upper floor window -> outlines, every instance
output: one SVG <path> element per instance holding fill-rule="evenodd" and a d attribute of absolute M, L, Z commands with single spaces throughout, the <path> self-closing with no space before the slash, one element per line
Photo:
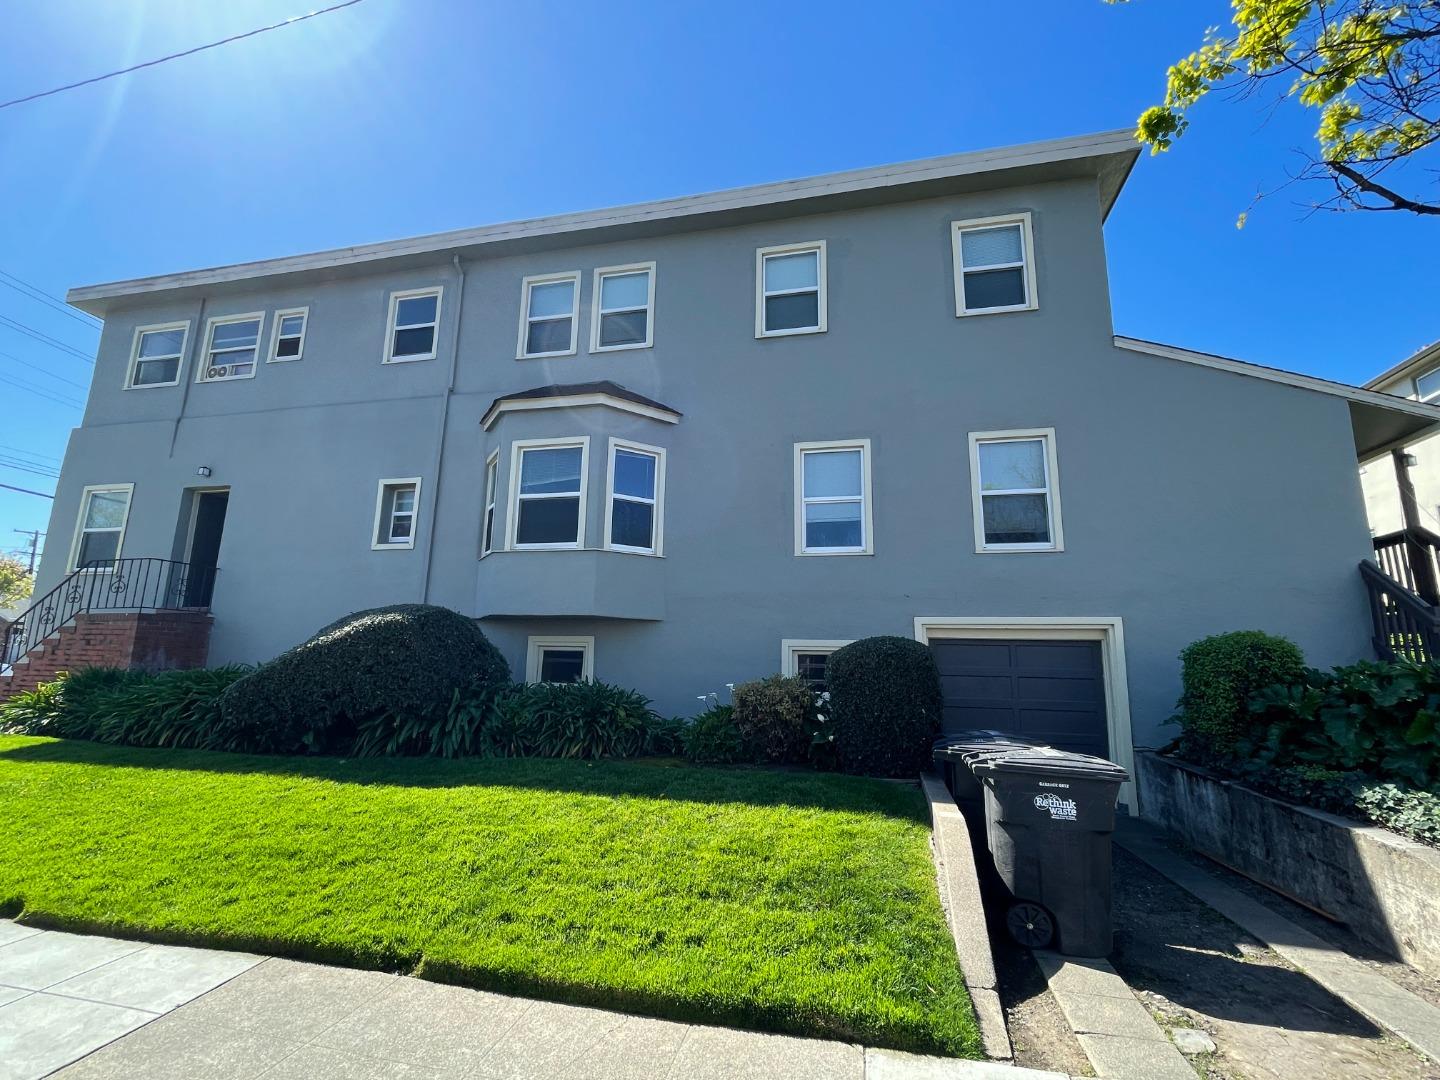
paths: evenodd
<path fill-rule="evenodd" d="M 869 440 L 848 442 L 797 443 L 795 449 L 795 482 L 796 490 L 795 549 L 797 555 L 870 554 L 873 550 L 871 535 Z"/>
<path fill-rule="evenodd" d="M 522 285 L 522 311 L 517 357 L 522 358 L 569 355 L 576 351 L 576 316 L 579 287 L 579 273 L 570 273 L 524 278 Z"/>
<path fill-rule="evenodd" d="M 1063 551 L 1054 429 L 1034 429 L 1002 432 L 970 433 L 971 470 L 974 484 L 973 509 L 977 552 L 1010 551 Z"/>
<path fill-rule="evenodd" d="M 827 325 L 825 241 L 757 249 L 756 286 L 757 292 L 756 337 L 824 332 Z"/>
<path fill-rule="evenodd" d="M 205 358 L 201 368 L 199 381 L 221 381 L 254 377 L 264 313 L 253 313 L 245 315 L 212 318 L 208 324 Z"/>
<path fill-rule="evenodd" d="M 305 335 L 308 321 L 308 307 L 276 311 L 269 358 L 269 362 L 276 362 L 298 360 L 302 358 Z"/>
<path fill-rule="evenodd" d="M 376 516 L 372 549 L 414 548 L 420 478 L 380 480 L 377 496 Z"/>
<path fill-rule="evenodd" d="M 591 352 L 648 347 L 652 342 L 652 322 L 654 283 L 654 263 L 596 269 L 594 281 L 594 316 L 592 321 Z"/>
<path fill-rule="evenodd" d="M 493 452 L 487 460 L 485 474 L 485 494 L 484 515 L 482 527 L 481 550 L 482 556 L 491 552 L 493 548 L 493 535 L 498 482 L 499 450 Z"/>
<path fill-rule="evenodd" d="M 168 386 L 178 385 L 189 325 L 188 321 L 168 324 L 141 327 L 136 330 L 131 360 L 126 383 L 127 388 Z"/>
<path fill-rule="evenodd" d="M 577 548 L 583 546 L 589 437 L 564 440 L 523 440 L 515 442 L 512 463 L 509 546 L 513 548 Z"/>
<path fill-rule="evenodd" d="M 86 486 L 82 493 L 80 511 L 71 553 L 70 569 L 110 569 L 120 557 L 134 484 Z"/>
<path fill-rule="evenodd" d="M 952 222 L 952 236 L 957 316 L 1027 310 L 1037 307 L 1030 214 L 1014 215 Z"/>
<path fill-rule="evenodd" d="M 390 299 L 384 363 L 394 363 L 433 359 L 437 352 L 438 328 L 442 291 L 440 287 L 429 288 L 392 293 Z"/>
<path fill-rule="evenodd" d="M 1417 377 L 1415 381 L 1417 398 L 1422 401 L 1429 402 L 1440 396 L 1440 369 L 1439 367 Z"/>
<path fill-rule="evenodd" d="M 605 528 L 606 546 L 615 550 L 646 554 L 660 554 L 663 517 L 664 449 L 612 439 L 610 443 L 609 488 Z"/>

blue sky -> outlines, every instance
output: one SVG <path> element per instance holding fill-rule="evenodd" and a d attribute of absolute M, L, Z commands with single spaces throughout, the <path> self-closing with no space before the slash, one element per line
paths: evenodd
<path fill-rule="evenodd" d="M 1031 0 L 1018 23 L 1008 3 L 685 3 L 621 0 L 508 4 L 445 0 L 367 0 L 339 13 L 0 113 L 0 270 L 58 296 L 72 286 L 1128 126 L 1163 90 L 1164 68 L 1228 15 L 1225 0 Z M 1440 336 L 1440 225 L 1405 215 L 1307 214 L 1299 189 L 1267 198 L 1238 232 L 1234 221 L 1258 190 L 1279 187 L 1312 139 L 1313 116 L 1260 101 L 1205 104 L 1176 151 L 1142 159 L 1106 228 L 1116 325 L 1120 332 L 1357 382 Z M 324 0 L 126 0 L 13 0 L 0 46 L 0 101 L 301 14 Z M 7 318 L 93 354 L 95 331 L 4 286 L 0 290 L 0 461 L 56 466 L 81 410 L 49 398 L 82 398 L 90 365 L 3 325 Z M 0 551 L 25 543 L 12 529 L 46 528 L 49 501 L 0 490 Z M 53 491 L 53 479 L 0 463 L 0 483 Z"/>

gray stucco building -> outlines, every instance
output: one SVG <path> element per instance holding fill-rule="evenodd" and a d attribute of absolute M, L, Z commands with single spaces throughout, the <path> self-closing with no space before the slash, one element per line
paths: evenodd
<path fill-rule="evenodd" d="M 1129 762 L 1131 745 L 1160 743 L 1178 690 L 1178 650 L 1202 634 L 1254 626 L 1292 637 L 1318 666 L 1370 655 L 1371 628 L 1357 563 L 1371 554 L 1356 460 L 1431 427 L 1440 409 L 1338 384 L 1114 336 L 1102 228 L 1138 153 L 1128 134 L 1111 133 L 73 290 L 69 301 L 105 321 L 86 414 L 68 446 L 37 597 L 79 566 L 126 555 L 215 564 L 211 663 L 265 660 L 347 611 L 397 602 L 437 602 L 481 619 L 520 677 L 598 678 L 642 690 L 667 714 L 693 714 L 700 695 L 781 669 L 815 671 L 836 644 L 871 634 L 902 634 L 937 643 L 951 724 L 1014 726 Z"/>

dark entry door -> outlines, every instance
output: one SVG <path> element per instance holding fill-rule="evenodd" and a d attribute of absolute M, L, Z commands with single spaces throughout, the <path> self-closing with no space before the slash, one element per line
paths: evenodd
<path fill-rule="evenodd" d="M 946 731 L 970 729 L 997 729 L 1063 749 L 1105 757 L 1109 755 L 1102 658 L 1098 641 L 969 639 L 947 639 L 930 643 L 940 672 L 944 707 L 943 726 Z"/>
<path fill-rule="evenodd" d="M 212 598 L 216 568 L 229 496 L 228 491 L 196 492 L 190 545 L 187 560 L 190 565 L 185 587 L 185 607 L 208 607 Z"/>

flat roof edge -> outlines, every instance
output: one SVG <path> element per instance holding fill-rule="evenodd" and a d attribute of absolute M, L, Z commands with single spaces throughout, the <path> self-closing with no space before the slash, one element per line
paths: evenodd
<path fill-rule="evenodd" d="M 1102 215 L 1108 211 L 1140 150 L 1129 130 L 1112 131 L 957 154 L 595 210 L 548 216 L 282 257 L 76 287 L 66 293 L 67 302 L 94 315 L 102 312 L 105 300 L 242 280 L 328 269 L 407 256 L 423 255 L 523 238 L 580 232 L 630 224 L 671 220 L 763 206 L 798 202 L 853 192 L 898 187 L 951 178 L 1109 156 L 1130 155 L 1111 190 L 1103 192 Z"/>

